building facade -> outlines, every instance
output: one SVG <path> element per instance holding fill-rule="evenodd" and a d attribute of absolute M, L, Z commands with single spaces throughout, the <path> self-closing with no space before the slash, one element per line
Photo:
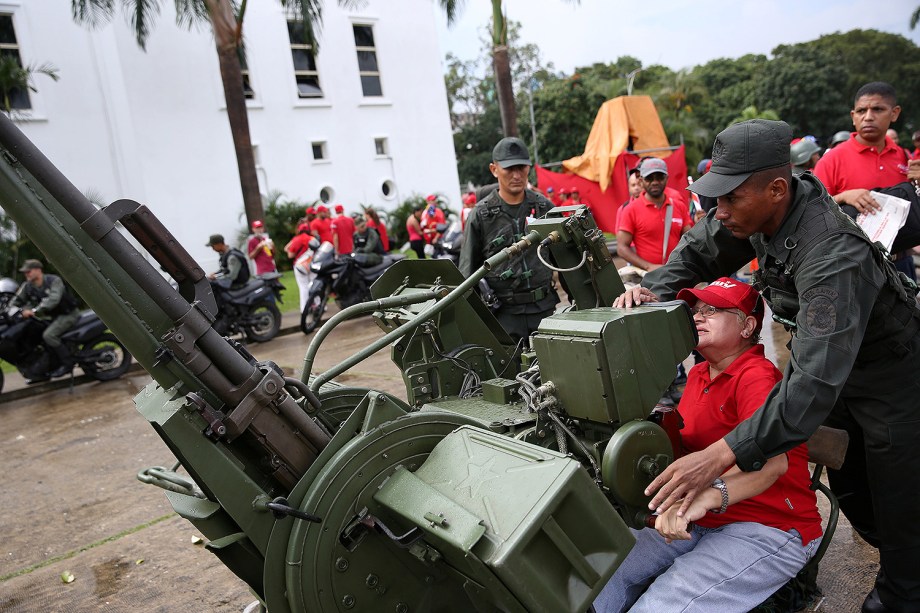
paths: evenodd
<path fill-rule="evenodd" d="M 204 246 L 209 233 L 223 233 L 232 243 L 245 228 L 242 198 L 213 38 L 207 25 L 190 31 L 176 25 L 171 2 L 166 2 L 143 51 L 136 43 L 133 29 L 120 11 L 109 24 L 94 30 L 74 23 L 68 3 L 51 0 L 0 0 L 0 55 L 18 53 L 23 65 L 53 64 L 58 69 L 59 82 L 38 74 L 34 80 L 38 91 L 16 96 L 14 117 L 22 130 L 79 189 L 97 195 L 104 203 L 126 197 L 148 205 L 207 271 L 216 266 L 216 255 Z M 456 206 L 461 198 L 435 24 L 440 9 L 431 0 L 370 0 L 356 10 L 346 11 L 327 1 L 317 51 L 310 47 L 276 0 L 249 2 L 244 23 L 245 73 L 251 136 L 262 193 L 279 190 L 289 198 L 340 204 L 355 212 L 364 204 L 388 210 L 413 193 L 442 193 Z"/>

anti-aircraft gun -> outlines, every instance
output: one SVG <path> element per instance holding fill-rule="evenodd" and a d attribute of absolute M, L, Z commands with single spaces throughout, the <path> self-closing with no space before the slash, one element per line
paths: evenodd
<path fill-rule="evenodd" d="M 203 271 L 145 205 L 122 199 L 100 209 L 91 205 L 5 117 L 0 117 L 0 203 L 156 380 L 135 398 L 138 410 L 164 440 L 188 476 L 161 468 L 143 471 L 141 479 L 161 485 L 177 513 L 194 524 L 208 538 L 208 549 L 250 586 L 272 613 L 303 611 L 585 611 L 633 545 L 627 526 L 643 526 L 647 515 L 644 487 L 673 459 L 672 443 L 653 408 L 674 375 L 674 365 L 696 344 L 689 311 L 683 303 L 667 303 L 624 311 L 608 308 L 622 287 L 601 234 L 585 206 L 555 209 L 467 279 L 449 261 L 403 261 L 393 266 L 372 288 L 374 300 L 338 312 L 312 339 L 300 378 L 287 378 L 273 362 L 257 362 L 243 347 L 213 331 L 215 300 Z M 529 348 L 520 353 L 473 289 L 485 273 L 531 248 L 564 279 L 573 306 L 543 321 Z M 324 373 L 313 374 L 313 361 L 324 339 L 339 322 L 369 312 L 384 333 L 378 341 Z M 387 345 L 406 382 L 406 397 L 338 385 L 333 378 Z M 179 286 L 175 290 L 122 232 L 122 227 Z"/>

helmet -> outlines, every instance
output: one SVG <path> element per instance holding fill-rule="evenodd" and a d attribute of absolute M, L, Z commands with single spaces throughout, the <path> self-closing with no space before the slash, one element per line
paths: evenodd
<path fill-rule="evenodd" d="M 802 139 L 790 146 L 790 160 L 793 166 L 803 166 L 811 159 L 812 155 L 821 151 L 821 148 L 814 141 L 807 139 Z"/>
<path fill-rule="evenodd" d="M 832 148 L 838 144 L 850 139 L 850 132 L 845 130 L 838 132 L 834 134 L 830 142 L 830 147 Z"/>

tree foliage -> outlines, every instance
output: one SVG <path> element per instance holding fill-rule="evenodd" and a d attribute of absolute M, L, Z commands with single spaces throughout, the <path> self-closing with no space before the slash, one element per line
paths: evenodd
<path fill-rule="evenodd" d="M 756 117 L 782 119 L 792 126 L 796 136 L 811 134 L 826 143 L 835 132 L 851 127 L 849 114 L 857 88 L 870 81 L 887 81 L 896 88 L 903 113 L 895 127 L 904 136 L 920 128 L 920 49 L 904 36 L 871 30 L 855 30 L 823 36 L 810 42 L 776 47 L 771 56 L 750 54 L 735 58 L 719 58 L 687 70 L 675 71 L 660 65 L 643 66 L 639 60 L 625 55 L 612 62 L 576 68 L 572 75 L 554 73 L 552 67 L 521 70 L 520 75 L 535 75 L 534 110 L 540 162 L 544 163 L 564 160 L 582 153 L 597 111 L 606 100 L 626 93 L 628 75 L 633 74 L 633 93 L 652 96 L 671 144 L 685 143 L 689 168 L 693 168 L 699 159 L 709 156 L 714 136 L 733 122 Z M 461 181 L 481 184 L 493 180 L 487 169 L 491 149 L 501 132 L 492 89 L 454 57 L 454 76 L 462 76 L 448 90 L 468 92 L 465 99 L 457 93 L 452 100 L 464 100 L 470 112 L 454 136 Z M 521 132 L 527 142 L 530 129 L 529 115 L 521 112 Z M 530 101 L 517 83 L 519 111 Z M 511 50 L 527 47 L 512 39 Z M 538 49 L 533 57 L 539 60 Z"/>

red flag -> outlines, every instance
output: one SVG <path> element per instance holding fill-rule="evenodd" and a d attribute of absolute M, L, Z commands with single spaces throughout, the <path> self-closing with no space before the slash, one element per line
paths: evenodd
<path fill-rule="evenodd" d="M 570 173 L 559 173 L 550 171 L 540 166 L 536 167 L 537 184 L 542 192 L 552 186 L 557 194 L 562 189 L 570 190 L 575 187 L 579 192 L 581 201 L 589 206 L 599 228 L 603 231 L 613 233 L 617 207 L 628 200 L 628 170 L 635 167 L 640 158 L 632 153 L 624 153 L 617 157 L 611 179 L 611 184 L 606 191 L 602 192 L 598 183 Z M 671 155 L 664 159 L 668 167 L 668 186 L 677 190 L 683 194 L 688 184 L 684 146 L 680 145 Z"/>

